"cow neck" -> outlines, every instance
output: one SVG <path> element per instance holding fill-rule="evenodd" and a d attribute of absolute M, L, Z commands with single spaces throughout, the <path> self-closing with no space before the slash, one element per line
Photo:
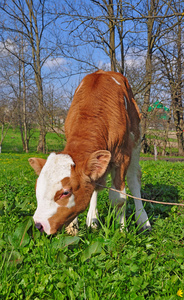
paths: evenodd
<path fill-rule="evenodd" d="M 64 150 L 62 153 L 70 155 L 75 163 L 81 162 L 84 161 L 89 158 L 90 154 L 91 154 L 96 151 L 100 150 L 104 150 L 106 149 L 106 145 L 103 146 L 103 143 L 100 144 L 95 141 L 96 142 L 91 143 L 89 139 L 87 137 L 83 142 L 75 140 L 68 140 Z"/>

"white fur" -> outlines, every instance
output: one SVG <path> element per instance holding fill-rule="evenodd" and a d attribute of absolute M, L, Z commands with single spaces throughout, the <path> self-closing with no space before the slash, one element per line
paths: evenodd
<path fill-rule="evenodd" d="M 69 155 L 51 153 L 48 158 L 43 168 L 42 169 L 37 181 L 36 193 L 37 203 L 37 208 L 35 213 L 33 217 L 35 223 L 41 223 L 44 228 L 44 230 L 48 235 L 50 232 L 50 226 L 48 220 L 51 217 L 56 213 L 59 206 L 54 200 L 54 195 L 55 197 L 56 192 L 62 188 L 61 180 L 66 177 L 70 177 L 71 173 L 71 166 L 75 164 L 72 159 Z M 74 196 L 72 195 L 69 199 L 67 206 L 69 208 L 75 205 Z"/>
<path fill-rule="evenodd" d="M 69 199 L 67 206 L 69 208 L 70 208 L 74 206 L 75 206 L 75 199 L 73 193 Z"/>
<path fill-rule="evenodd" d="M 83 85 L 83 81 L 82 81 L 76 90 L 76 94 L 82 86 Z"/>
<path fill-rule="evenodd" d="M 94 191 L 91 198 L 90 202 L 90 206 L 88 212 L 86 222 L 86 224 L 89 228 L 90 226 L 92 227 L 96 227 L 98 222 L 97 216 L 98 218 L 97 203 L 97 193 L 98 195 L 97 191 Z"/>
<path fill-rule="evenodd" d="M 112 78 L 118 85 L 122 85 L 113 77 Z"/>
<path fill-rule="evenodd" d="M 125 96 L 124 95 L 125 107 L 127 111 L 127 100 Z M 114 77 L 110 77 L 117 83 L 115 84 L 121 85 L 121 83 L 117 81 Z"/>

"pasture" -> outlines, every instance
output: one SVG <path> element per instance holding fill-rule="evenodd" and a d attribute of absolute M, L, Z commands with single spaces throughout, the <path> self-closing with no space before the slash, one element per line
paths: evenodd
<path fill-rule="evenodd" d="M 119 226 L 113 209 L 109 208 L 108 191 L 104 190 L 99 194 L 98 205 L 100 226 L 97 230 L 87 229 L 85 223 L 87 211 L 79 216 L 79 233 L 77 237 L 68 236 L 64 229 L 55 236 L 47 236 L 36 230 L 32 221 L 32 216 L 36 207 L 36 201 L 34 188 L 36 176 L 28 163 L 28 158 L 32 156 L 47 157 L 40 154 L 2 153 L 0 157 L 0 251 L 0 299 L 33 299 L 37 300 L 44 299 L 124 299 L 138 300 L 147 299 L 181 299 L 177 293 L 179 289 L 184 290 L 184 207 L 179 207 L 145 203 L 146 209 L 152 225 L 152 232 L 140 232 L 135 223 L 133 201 L 129 199 L 127 207 L 127 231 L 119 232 Z M 184 163 L 180 162 L 150 161 L 141 161 L 142 173 L 142 198 L 152 199 L 165 202 L 184 202 Z M 109 185 L 110 177 L 107 183 Z"/>

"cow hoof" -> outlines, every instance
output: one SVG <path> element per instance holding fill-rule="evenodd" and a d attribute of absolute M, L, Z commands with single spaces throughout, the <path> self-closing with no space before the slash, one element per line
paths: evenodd
<path fill-rule="evenodd" d="M 124 233 L 128 232 L 128 228 L 126 226 L 122 225 L 120 227 L 120 233 Z"/>
<path fill-rule="evenodd" d="M 65 230 L 66 230 L 67 234 L 74 236 L 76 236 L 78 233 L 78 226 L 75 224 L 71 224 L 67 226 Z"/>
<path fill-rule="evenodd" d="M 94 218 L 91 220 L 91 225 L 89 226 L 93 229 L 97 229 L 98 227 L 98 223 L 99 225 L 98 219 Z"/>
<path fill-rule="evenodd" d="M 139 230 L 140 234 L 141 232 L 146 233 L 150 232 L 152 229 L 152 227 L 150 226 L 142 226 L 144 227 L 140 227 Z"/>

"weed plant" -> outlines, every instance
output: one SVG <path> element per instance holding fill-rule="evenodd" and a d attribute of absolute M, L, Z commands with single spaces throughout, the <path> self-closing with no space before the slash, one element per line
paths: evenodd
<path fill-rule="evenodd" d="M 184 291 L 184 209 L 173 206 L 169 206 L 150 204 L 145 205 L 152 224 L 152 232 L 140 232 L 135 223 L 134 216 L 134 207 L 132 199 L 128 200 L 126 229 L 121 233 L 115 215 L 115 211 L 109 205 L 107 189 L 102 191 L 98 195 L 99 226 L 97 230 L 87 229 L 85 223 L 87 211 L 79 216 L 79 235 L 74 237 L 68 236 L 63 228 L 57 235 L 49 236 L 40 233 L 34 226 L 32 216 L 36 208 L 36 202 L 34 189 L 36 176 L 27 161 L 31 154 L 8 154 L 2 153 L 0 157 L 0 251 L 0 299 L 32 299 L 36 300 L 45 299 L 106 299 L 137 300 L 150 299 L 159 300 L 180 299 L 176 292 L 180 289 Z M 142 161 L 142 197 L 169 202 L 184 202 L 184 163 L 173 163 L 157 161 Z M 109 178 L 107 184 L 111 184 Z"/>

